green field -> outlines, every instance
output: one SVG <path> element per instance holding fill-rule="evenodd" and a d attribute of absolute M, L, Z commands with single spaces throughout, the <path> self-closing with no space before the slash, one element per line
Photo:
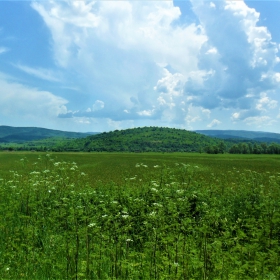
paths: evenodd
<path fill-rule="evenodd" d="M 35 153 L 3 152 L 0 155 L 0 279 L 203 279 L 280 279 L 280 157 L 276 155 L 213 155 L 190 153 Z"/>

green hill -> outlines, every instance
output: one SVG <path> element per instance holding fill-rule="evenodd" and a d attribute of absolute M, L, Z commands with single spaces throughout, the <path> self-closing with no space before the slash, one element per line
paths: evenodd
<path fill-rule="evenodd" d="M 18 127 L 4 126 L 0 126 L 0 143 L 21 143 L 38 140 L 49 138 L 81 138 L 90 135 L 90 133 L 84 133 L 68 132 L 56 130 L 42 128 L 32 127 Z"/>
<path fill-rule="evenodd" d="M 58 146 L 58 150 L 71 150 L 94 151 L 104 151 L 111 152 L 115 151 L 130 152 L 173 152 L 177 151 L 186 152 L 190 152 L 203 150 L 208 145 L 218 145 L 221 141 L 221 140 L 210 137 L 194 132 L 181 129 L 154 127 L 143 127 L 141 128 L 137 128 L 122 130 L 117 130 L 110 132 L 106 132 L 86 137 L 86 138 L 69 141 L 65 144 Z"/>

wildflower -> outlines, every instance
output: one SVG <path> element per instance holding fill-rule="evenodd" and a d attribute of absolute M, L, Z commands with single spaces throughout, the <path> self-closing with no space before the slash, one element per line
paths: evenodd
<path fill-rule="evenodd" d="M 159 203 L 153 203 L 154 206 L 162 207 L 163 206 Z"/>
<path fill-rule="evenodd" d="M 126 242 L 133 242 L 133 240 L 128 238 L 127 240 L 126 238 Z"/>
<path fill-rule="evenodd" d="M 93 227 L 97 224 L 95 223 L 91 223 L 87 226 L 89 227 Z"/>
<path fill-rule="evenodd" d="M 154 168 L 159 168 L 160 166 L 159 165 L 155 165 Z"/>
<path fill-rule="evenodd" d="M 121 216 L 123 217 L 122 218 L 126 219 L 130 216 L 126 214 L 125 214 Z"/>
<path fill-rule="evenodd" d="M 31 175 L 36 175 L 40 174 L 40 172 L 34 171 L 29 174 Z"/>

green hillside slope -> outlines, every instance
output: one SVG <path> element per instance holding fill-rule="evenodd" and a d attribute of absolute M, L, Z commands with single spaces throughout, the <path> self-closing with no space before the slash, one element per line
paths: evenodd
<path fill-rule="evenodd" d="M 32 127 L 18 127 L 4 126 L 0 126 L 0 143 L 22 143 L 30 141 L 38 140 L 55 137 L 60 138 L 78 138 L 85 137 L 89 135 L 89 133 L 84 133 L 68 132 L 56 130 L 42 128 Z"/>
<path fill-rule="evenodd" d="M 95 151 L 106 151 L 110 152 L 112 151 L 147 152 L 151 151 L 172 152 L 179 151 L 186 152 L 199 151 L 204 149 L 208 145 L 218 145 L 221 140 L 209 137 L 198 133 L 180 129 L 153 127 L 143 127 L 141 128 L 137 128 L 122 130 L 117 130 L 110 132 L 106 132 L 80 139 L 68 141 L 67 145 L 63 144 L 58 147 L 59 150 L 72 150 Z"/>

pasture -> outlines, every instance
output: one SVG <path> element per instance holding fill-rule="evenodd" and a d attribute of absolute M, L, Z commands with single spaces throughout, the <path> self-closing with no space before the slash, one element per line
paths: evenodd
<path fill-rule="evenodd" d="M 280 279 L 280 157 L 272 155 L 218 155 L 175 153 L 170 154 L 154 153 L 28 153 L 1 152 L 0 157 L 0 279 L 203 279 Z"/>

